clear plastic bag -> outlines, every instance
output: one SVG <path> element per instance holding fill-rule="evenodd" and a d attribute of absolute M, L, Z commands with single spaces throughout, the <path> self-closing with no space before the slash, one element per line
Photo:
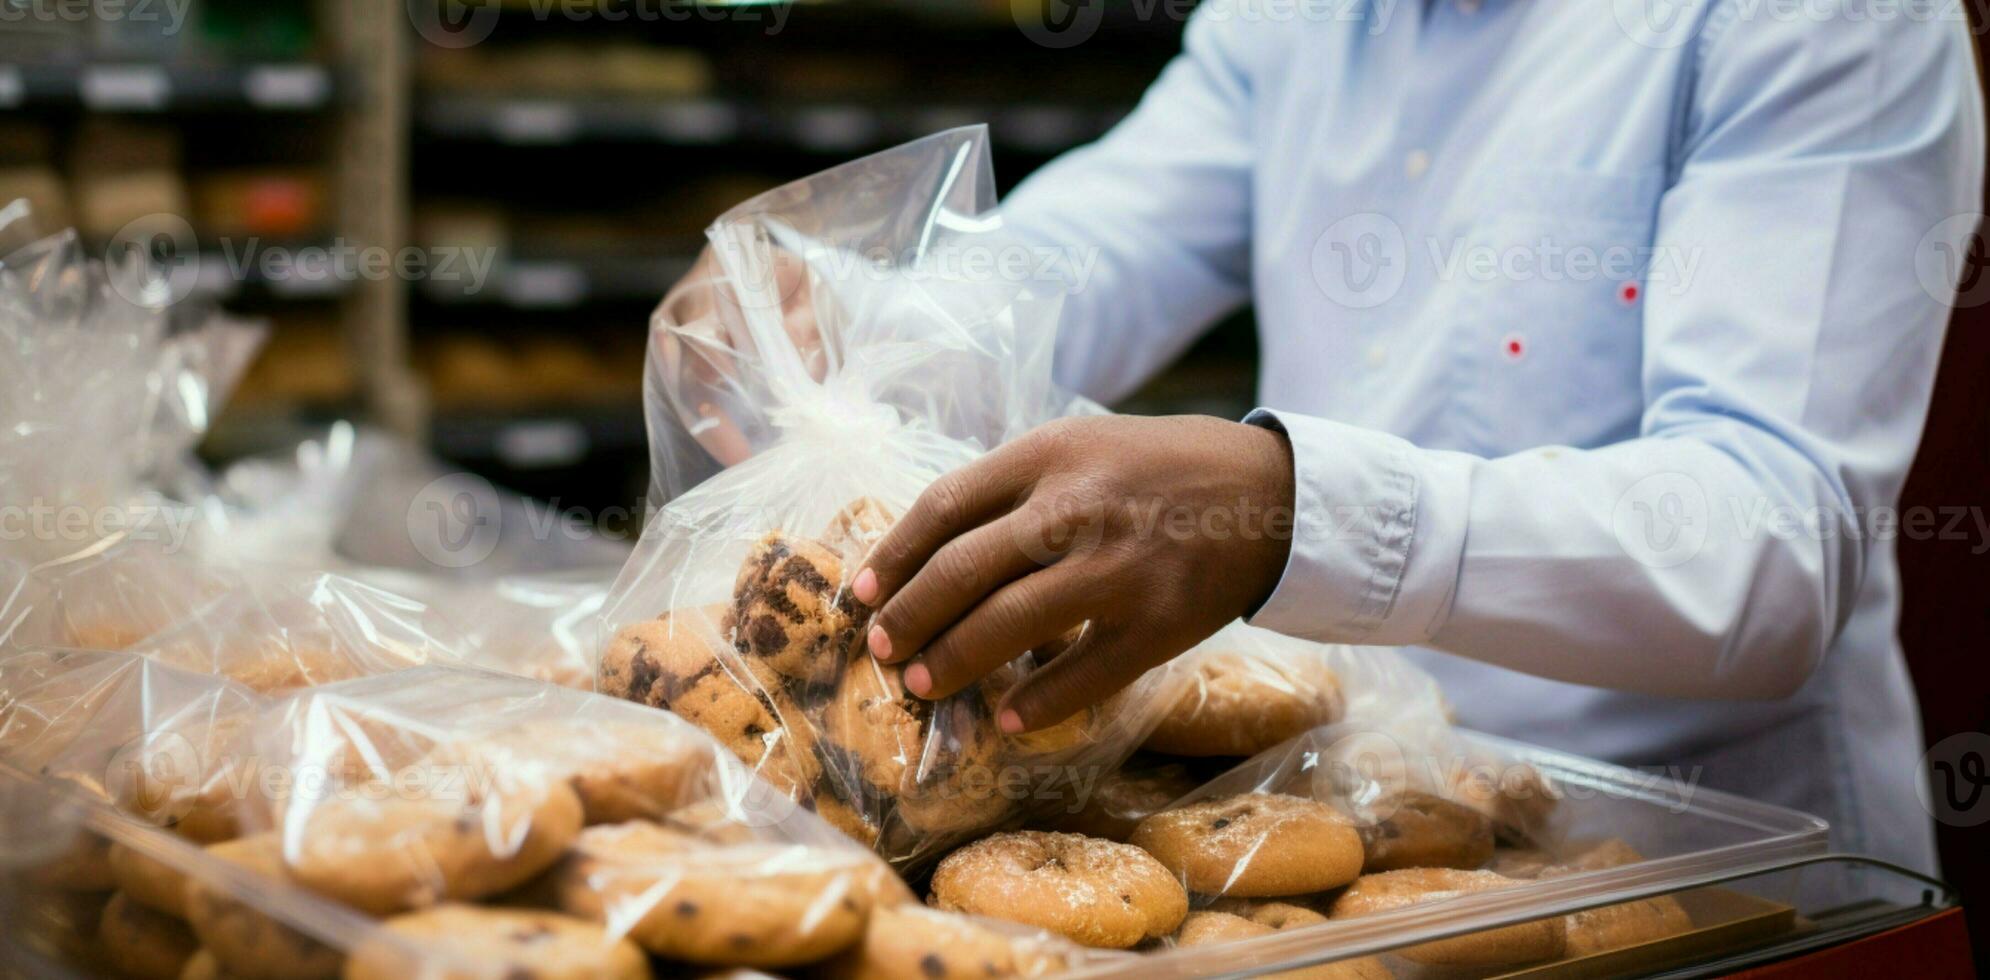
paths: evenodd
<path fill-rule="evenodd" d="M 12 645 L 132 651 L 188 671 L 230 677 L 258 691 L 269 692 L 374 674 L 435 661 L 461 661 L 466 655 L 464 639 L 424 604 L 338 575 L 229 561 L 193 548 L 176 550 L 135 542 L 17 572 L 13 583 L 0 583 L 0 619 Z"/>
<path fill-rule="evenodd" d="M 271 693 L 395 671 L 432 662 L 455 662 L 465 658 L 463 638 L 444 632 L 425 604 L 341 576 L 250 566 L 239 571 L 232 589 L 192 610 L 181 621 L 130 646 L 129 650 L 186 670 L 228 677 L 260 692 Z"/>
<path fill-rule="evenodd" d="M 1426 737 L 1440 737 L 1446 728 L 1442 697 L 1433 680 L 1394 649 L 1320 644 L 1253 627 L 1238 620 L 1160 669 L 1181 672 L 1188 680 L 1179 700 L 1168 708 L 1143 747 L 1150 752 L 1187 757 L 1252 756 L 1321 725 L 1339 721 L 1385 723 L 1392 732 L 1404 733 L 1415 727 Z"/>
<path fill-rule="evenodd" d="M 1389 697 L 1374 697 L 1367 709 L 1349 712 L 1347 720 L 1310 730 L 1209 781 L 1141 822 L 1129 838 L 1178 875 L 1199 906 L 1174 939 L 1181 946 L 1235 940 L 1517 885 L 1518 881 L 1492 869 L 1498 844 L 1513 845 L 1541 854 L 1555 847 L 1555 818 L 1562 794 L 1538 767 L 1500 755 L 1451 731 L 1442 721 L 1440 701 L 1407 699 L 1392 718 Z M 1408 962 L 1441 967 L 1492 968 L 1559 958 L 1566 953 L 1566 927 L 1558 917 L 1547 918 L 1400 953 Z M 1661 916 L 1653 926 L 1678 924 Z M 1403 679 L 1419 674 L 1405 665 Z"/>
<path fill-rule="evenodd" d="M 252 690 L 224 678 L 180 670 L 132 653 L 67 650 L 27 650 L 0 657 L 0 762 L 70 784 L 138 817 L 203 843 L 235 837 L 244 806 L 252 805 L 256 778 L 246 739 L 249 726 L 266 702 Z"/>
<path fill-rule="evenodd" d="M 230 976 L 510 976 L 557 958 L 600 966 L 600 975 L 648 976 L 647 953 L 708 967 L 801 965 L 845 953 L 861 944 L 872 909 L 908 903 L 913 896 L 882 861 L 753 778 L 705 734 L 675 717 L 631 704 L 484 671 L 431 666 L 314 688 L 272 702 L 226 680 L 183 672 L 131 654 L 52 651 L 0 660 L 0 812 L 12 815 L 29 788 L 81 800 L 91 832 L 63 836 L 37 853 L 2 853 L 29 901 L 47 908 L 93 905 L 103 931 L 85 963 L 159 949 L 124 926 L 187 937 L 172 974 L 199 950 Z M 170 834 L 136 821 L 135 799 L 164 800 L 156 781 L 174 761 L 209 760 L 249 769 L 223 778 L 213 765 L 181 783 L 183 807 L 212 785 L 237 788 L 235 822 L 227 835 Z M 152 780 L 124 794 L 115 775 L 135 765 Z"/>
<path fill-rule="evenodd" d="M 0 258 L 0 417 L 9 422 L 0 432 L 0 498 L 23 510 L 13 516 L 6 553 L 30 565 L 87 551 L 108 541 L 160 533 L 161 509 L 172 507 L 148 491 L 177 482 L 187 467 L 187 456 L 261 343 L 265 330 L 192 303 L 173 305 L 167 274 L 134 250 L 100 261 L 88 257 L 75 230 L 32 241 Z"/>
<path fill-rule="evenodd" d="M 1481 869 L 1491 861 L 1496 843 L 1532 847 L 1551 846 L 1557 839 L 1556 815 L 1562 794 L 1536 767 L 1492 754 L 1448 729 L 1408 713 L 1404 724 L 1367 717 L 1321 726 L 1276 747 L 1207 782 L 1144 821 L 1131 837 L 1183 876 L 1191 891 L 1203 895 L 1281 899 L 1327 892 L 1349 884 L 1356 875 L 1415 868 Z M 1307 863 L 1318 875 L 1293 892 L 1277 875 L 1281 859 L 1267 842 L 1299 832 L 1316 845 L 1333 841 Z"/>
<path fill-rule="evenodd" d="M 653 955 L 713 966 L 791 966 L 827 958 L 857 943 L 873 906 L 907 900 L 910 893 L 879 860 L 751 776 L 703 732 L 675 717 L 627 703 L 497 674 L 446 668 L 421 669 L 301 692 L 280 704 L 258 731 L 259 754 L 293 775 L 294 783 L 272 824 L 288 874 L 304 887 L 371 914 L 392 917 L 475 900 L 559 911 L 609 939 L 627 937 Z M 461 913 L 473 924 L 487 914 Z"/>
<path fill-rule="evenodd" d="M 428 590 L 433 615 L 446 624 L 438 630 L 462 637 L 465 662 L 582 691 L 594 690 L 594 663 L 600 613 L 617 570 L 579 569 L 564 573 L 508 576 L 489 582 L 478 582 Z"/>
<path fill-rule="evenodd" d="M 1050 371 L 1062 286 L 1015 274 L 1011 257 L 1024 254 L 993 213 L 996 200 L 985 125 L 945 131 L 769 191 L 724 213 L 707 231 L 720 274 L 697 287 L 711 312 L 692 319 L 670 300 L 657 310 L 645 381 L 655 504 L 666 503 L 722 471 L 714 452 L 749 456 L 797 434 L 853 440 L 875 452 L 927 453 L 925 445 L 890 446 L 906 427 L 986 449 L 1059 415 L 1099 410 L 1053 386 Z"/>
<path fill-rule="evenodd" d="M 995 216 L 985 131 L 978 127 L 941 133 L 769 192 L 725 214 L 707 231 L 723 274 L 711 284 L 713 314 L 679 323 L 669 302 L 657 312 L 646 386 L 658 507 L 603 609 L 607 636 L 597 673 L 601 691 L 672 710 L 712 732 L 770 781 L 897 862 L 917 862 L 968 836 L 1060 799 L 1056 784 L 1095 779 L 1137 746 L 1173 676 L 1159 673 L 1129 688 L 1113 703 L 1020 739 L 998 735 L 992 715 L 1001 691 L 1031 667 L 1027 656 L 981 684 L 935 704 L 906 695 L 896 669 L 877 665 L 857 645 L 868 611 L 848 593 L 846 579 L 889 524 L 937 477 L 1073 404 L 1050 384 L 1049 363 L 1060 293 L 1039 283 L 972 274 L 970 257 L 1010 248 Z M 737 463 L 720 470 L 712 451 L 726 447 Z"/>
<path fill-rule="evenodd" d="M 283 452 L 240 461 L 219 472 L 202 504 L 202 514 L 229 560 L 330 570 L 428 606 L 429 633 L 459 640 L 457 652 L 469 663 L 591 691 L 599 610 L 629 548 L 556 514 L 551 506 L 495 488 L 394 437 L 341 422 Z M 493 535 L 488 543 L 477 538 L 487 527 Z"/>

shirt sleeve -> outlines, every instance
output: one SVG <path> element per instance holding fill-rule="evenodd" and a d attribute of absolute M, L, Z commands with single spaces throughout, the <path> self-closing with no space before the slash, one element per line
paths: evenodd
<path fill-rule="evenodd" d="M 1005 226 L 1050 257 L 1066 291 L 1057 348 L 1055 376 L 1060 384 L 1101 401 L 1117 401 L 1174 360 L 1210 325 L 1248 299 L 1252 96 L 1250 37 L 1235 18 L 1212 18 L 1199 11 L 1186 26 L 1183 50 L 1165 69 L 1131 114 L 1098 142 L 1071 152 L 1034 173 L 1002 205 Z"/>
<path fill-rule="evenodd" d="M 1399 439 L 1286 413 L 1253 413 L 1252 422 L 1283 428 L 1292 443 L 1300 520 L 1283 580 L 1251 622 L 1318 640 L 1423 645 L 1557 680 L 1671 696 L 1759 698 L 1788 695 L 1808 678 L 1848 617 L 1872 562 L 1884 559 L 1886 525 L 1920 436 L 1954 291 L 1954 264 L 1974 230 L 1984 166 L 1981 109 L 1969 40 L 1958 24 L 1901 17 L 1893 21 L 1738 19 L 1717 9 L 1705 25 L 1673 182 L 1660 203 L 1656 247 L 1701 251 L 1700 271 L 1690 281 L 1647 292 L 1644 316 L 1644 410 L 1639 438 L 1592 450 L 1547 447 L 1493 460 L 1417 448 Z"/>

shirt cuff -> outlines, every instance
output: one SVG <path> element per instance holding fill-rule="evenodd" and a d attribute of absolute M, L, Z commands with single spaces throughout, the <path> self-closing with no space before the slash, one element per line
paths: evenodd
<path fill-rule="evenodd" d="M 1308 416 L 1259 408 L 1245 417 L 1245 423 L 1285 433 L 1292 450 L 1296 507 L 1288 564 L 1270 597 L 1248 619 L 1249 624 L 1320 642 L 1403 645 L 1427 642 L 1443 625 L 1452 604 L 1465 543 L 1472 456 L 1423 450 L 1396 436 Z"/>

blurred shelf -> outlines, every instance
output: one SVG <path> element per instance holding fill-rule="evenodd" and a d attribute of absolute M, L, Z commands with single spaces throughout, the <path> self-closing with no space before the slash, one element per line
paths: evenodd
<path fill-rule="evenodd" d="M 284 240 L 246 234 L 238 236 L 217 236 L 244 243 L 240 249 L 202 248 L 190 262 L 173 255 L 154 256 L 163 277 L 174 285 L 185 284 L 188 294 L 219 300 L 319 300 L 343 296 L 364 271 L 348 256 L 344 256 L 333 243 L 315 240 Z M 108 256 L 116 247 L 108 241 L 88 240 L 85 246 L 92 255 Z"/>
<path fill-rule="evenodd" d="M 689 270 L 697 255 L 688 245 L 683 252 L 654 255 L 618 255 L 506 258 L 495 263 L 487 280 L 480 284 L 471 281 L 430 278 L 419 283 L 420 295 L 438 304 L 456 306 L 493 305 L 526 310 L 571 309 L 595 302 L 654 302 L 661 299 L 665 291 Z"/>
<path fill-rule="evenodd" d="M 842 153 L 885 146 L 943 129 L 986 121 L 999 145 L 1052 153 L 1098 137 L 1129 110 L 1123 106 L 1087 106 L 1055 103 L 994 105 L 953 104 L 884 106 L 857 102 L 781 105 L 735 100 L 674 98 L 651 102 L 625 98 L 593 99 L 438 95 L 419 100 L 416 118 L 420 131 L 437 138 L 491 141 L 508 145 L 559 145 L 598 141 L 649 142 L 690 146 L 713 146 L 753 142 L 823 153 Z"/>
<path fill-rule="evenodd" d="M 75 108 L 104 112 L 153 113 L 187 110 L 269 112 L 312 112 L 331 107 L 337 96 L 337 84 L 332 72 L 324 66 L 308 62 L 228 65 L 190 65 L 137 62 L 0 65 L 0 109 Z"/>
<path fill-rule="evenodd" d="M 647 433 L 639 399 L 624 402 L 584 403 L 511 408 L 436 408 L 430 425 L 431 445 L 440 456 L 460 460 L 493 460 L 513 470 L 551 469 L 576 465 L 592 456 L 608 453 L 641 453 L 647 451 Z"/>
<path fill-rule="evenodd" d="M 323 300 L 346 295 L 361 271 L 349 263 L 338 260 L 332 246 L 314 243 L 262 245 L 258 254 L 205 251 L 200 253 L 194 292 L 222 300 L 242 299 L 263 300 Z M 272 265 L 257 256 L 272 254 L 287 255 L 286 259 Z"/>

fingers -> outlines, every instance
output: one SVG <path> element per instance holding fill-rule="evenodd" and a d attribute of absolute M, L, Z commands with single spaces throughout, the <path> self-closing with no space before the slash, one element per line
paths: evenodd
<path fill-rule="evenodd" d="M 853 580 L 853 592 L 860 601 L 877 609 L 916 576 L 943 545 L 985 521 L 1011 509 L 1035 479 L 1025 455 L 1009 452 L 1006 446 L 945 475 L 931 484 L 874 548 L 865 566 Z"/>
<path fill-rule="evenodd" d="M 1027 651 L 1051 642 L 1083 618 L 1092 574 L 1078 565 L 1058 565 L 1021 578 L 995 592 L 928 645 L 905 671 L 906 685 L 915 695 L 933 700 L 955 693 Z"/>
<path fill-rule="evenodd" d="M 1179 651 L 1157 647 L 1144 631 L 1126 627 L 1102 627 L 1094 620 L 1086 644 L 1031 672 L 1006 695 L 997 711 L 997 724 L 1005 733 L 1014 734 L 1053 725 L 1090 706 L 1102 702 L 1148 670 Z"/>
<path fill-rule="evenodd" d="M 886 662 L 898 662 L 924 650 L 932 639 L 981 604 L 991 593 L 1040 568 L 1016 543 L 1018 534 L 1034 533 L 1037 517 L 1027 510 L 1018 510 L 971 529 L 941 546 L 918 572 L 884 604 L 873 619 L 867 639 L 874 655 Z"/>

